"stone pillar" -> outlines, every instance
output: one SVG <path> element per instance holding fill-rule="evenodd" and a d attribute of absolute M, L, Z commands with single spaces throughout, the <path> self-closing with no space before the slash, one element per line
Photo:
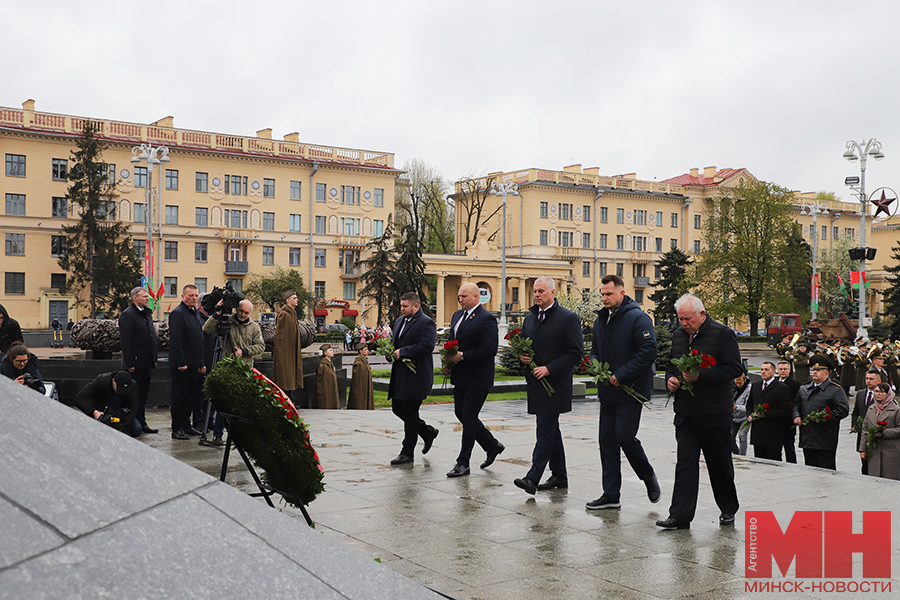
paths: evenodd
<path fill-rule="evenodd" d="M 439 324 L 438 327 L 447 326 L 444 303 L 445 297 L 445 274 L 436 275 L 437 282 L 436 287 L 436 308 L 435 321 Z"/>
<path fill-rule="evenodd" d="M 518 287 L 519 285 L 519 301 L 518 310 L 523 311 L 530 307 L 531 303 L 527 295 L 527 277 L 519 278 Z"/>

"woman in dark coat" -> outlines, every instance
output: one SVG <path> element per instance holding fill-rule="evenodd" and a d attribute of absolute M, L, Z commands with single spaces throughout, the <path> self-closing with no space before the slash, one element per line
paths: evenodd
<path fill-rule="evenodd" d="M 335 369 L 331 359 L 334 355 L 334 351 L 330 344 L 323 344 L 320 349 L 323 355 L 317 370 L 316 385 L 316 401 L 315 408 L 322 409 L 340 409 L 340 403 L 338 394 L 337 379 Z"/>
<path fill-rule="evenodd" d="M 23 385 L 30 387 L 41 394 L 45 394 L 45 388 L 38 367 L 38 360 L 23 344 L 16 344 L 10 348 L 0 362 L 0 375 L 7 377 Z"/>
<path fill-rule="evenodd" d="M 374 410 L 374 391 L 371 373 L 371 367 L 368 362 L 367 357 L 369 353 L 367 345 L 361 342 L 356 347 L 358 354 L 353 365 L 352 377 L 347 405 L 347 409 Z"/>

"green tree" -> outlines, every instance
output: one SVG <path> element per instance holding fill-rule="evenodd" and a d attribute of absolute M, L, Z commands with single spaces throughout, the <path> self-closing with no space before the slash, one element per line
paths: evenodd
<path fill-rule="evenodd" d="M 887 279 L 889 285 L 884 291 L 884 302 L 885 310 L 884 315 L 889 318 L 889 323 L 892 339 L 896 340 L 900 338 L 900 242 L 892 248 L 892 258 L 894 264 L 885 268 L 886 271 L 891 274 Z"/>
<path fill-rule="evenodd" d="M 404 173 L 398 180 L 395 193 L 398 225 L 401 229 L 407 225 L 412 226 L 423 245 L 424 251 L 439 253 L 452 253 L 454 242 L 454 221 L 451 209 L 447 202 L 447 184 L 438 170 L 432 165 L 418 158 L 411 158 L 403 166 Z"/>
<path fill-rule="evenodd" d="M 842 312 L 846 313 L 850 318 L 854 318 L 854 309 L 855 303 L 852 299 L 849 277 L 850 270 L 858 270 L 858 262 L 849 258 L 849 249 L 858 245 L 851 236 L 843 235 L 833 239 L 832 247 L 820 249 L 818 267 L 818 272 L 820 279 L 820 312 L 831 312 L 836 318 Z M 838 272 L 845 285 L 846 293 L 841 292 Z"/>
<path fill-rule="evenodd" d="M 661 278 L 651 285 L 658 289 L 649 296 L 650 300 L 657 304 L 653 311 L 656 321 L 670 321 L 672 328 L 677 322 L 677 316 L 674 306 L 676 301 L 680 296 L 689 291 L 689 279 L 686 275 L 691 264 L 691 257 L 676 247 L 675 246 L 661 256 L 657 263 L 660 267 L 661 273 Z"/>
<path fill-rule="evenodd" d="M 793 223 L 793 227 L 785 245 L 775 257 L 781 264 L 781 268 L 785 274 L 785 282 L 792 296 L 796 301 L 799 311 L 804 320 L 809 316 L 811 305 L 812 247 L 802 238 L 801 227 L 798 223 Z M 756 330 L 751 328 L 750 335 L 756 335 Z M 822 304 L 820 299 L 820 310 L 822 310 Z"/>
<path fill-rule="evenodd" d="M 391 312 L 392 307 L 398 304 L 397 300 L 399 296 L 393 280 L 395 269 L 395 255 L 393 249 L 393 227 L 392 216 L 389 215 L 382 236 L 374 238 L 367 244 L 367 248 L 373 253 L 370 257 L 360 262 L 364 269 L 364 273 L 360 276 L 363 286 L 358 293 L 359 299 L 369 298 L 373 301 L 377 314 L 377 323 L 384 323 Z M 371 309 L 367 307 L 366 314 Z"/>
<path fill-rule="evenodd" d="M 269 307 L 271 312 L 276 312 L 276 306 L 282 302 L 282 293 L 287 290 L 292 289 L 296 292 L 299 302 L 296 312 L 300 318 L 313 308 L 316 302 L 311 293 L 306 287 L 301 273 L 294 269 L 287 269 L 281 266 L 277 266 L 261 274 L 251 274 L 250 281 L 243 286 L 243 293 L 251 300 L 264 303 Z"/>
<path fill-rule="evenodd" d="M 426 292 L 428 285 L 428 279 L 424 272 L 426 266 L 422 258 L 424 247 L 423 241 L 412 226 L 406 225 L 401 230 L 398 238 L 395 242 L 396 260 L 392 277 L 393 285 L 398 297 L 404 293 L 411 291 L 415 292 L 419 295 L 421 302 L 421 307 L 425 314 L 431 316 L 429 296 Z M 394 302 L 390 308 L 391 321 L 399 317 L 399 302 Z"/>
<path fill-rule="evenodd" d="M 799 303 L 790 292 L 791 271 L 789 264 L 797 259 L 795 250 L 789 244 L 794 228 L 794 221 L 791 214 L 792 192 L 774 184 L 760 181 L 747 183 L 723 191 L 710 204 L 705 212 L 704 236 L 710 246 L 702 252 L 697 268 L 697 279 L 705 293 L 704 302 L 711 312 L 724 317 L 747 318 L 752 332 L 757 330 L 760 317 L 770 313 L 788 312 L 799 309 Z"/>
<path fill-rule="evenodd" d="M 85 121 L 84 129 L 76 142 L 77 150 L 71 152 L 73 163 L 67 177 L 69 185 L 66 196 L 72 217 L 79 217 L 78 222 L 62 227 L 64 247 L 60 249 L 59 266 L 67 273 L 66 288 L 74 291 L 81 304 L 89 307 L 91 318 L 95 318 L 100 310 L 115 314 L 127 308 L 130 298 L 130 289 L 140 284 L 141 270 L 126 223 L 116 220 L 114 184 L 108 181 L 108 166 L 100 161 L 106 145 L 96 137 L 96 126 L 90 121 Z"/>
<path fill-rule="evenodd" d="M 601 296 L 599 290 L 591 290 L 587 294 L 577 291 L 560 292 L 556 294 L 556 298 L 560 305 L 575 313 L 583 324 L 592 327 L 597 316 L 595 312 L 603 308 Z"/>

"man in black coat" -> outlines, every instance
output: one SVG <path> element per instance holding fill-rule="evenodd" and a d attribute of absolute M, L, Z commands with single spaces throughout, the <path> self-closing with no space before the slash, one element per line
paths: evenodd
<path fill-rule="evenodd" d="M 752 384 L 747 406 L 748 420 L 751 424 L 751 443 L 754 447 L 754 457 L 759 458 L 781 461 L 781 451 L 783 443 L 785 421 L 790 423 L 792 416 L 789 387 L 777 380 L 775 364 L 766 360 L 761 366 L 761 380 Z M 753 413 L 758 410 L 761 414 L 754 418 Z"/>
<path fill-rule="evenodd" d="M 193 396 L 197 388 L 197 379 L 206 372 L 204 356 L 204 337 L 201 319 L 197 309 L 199 294 L 197 286 L 185 285 L 182 292 L 182 301 L 169 315 L 169 362 L 171 377 L 171 394 L 170 411 L 172 422 L 172 439 L 187 440 L 192 435 L 200 435 L 201 432 L 191 427 L 190 420 Z"/>
<path fill-rule="evenodd" d="M 439 432 L 419 417 L 419 409 L 423 400 L 431 393 L 434 376 L 433 355 L 436 339 L 436 323 L 421 311 L 419 297 L 414 291 L 402 294 L 400 301 L 400 316 L 395 323 L 392 335 L 394 353 L 388 395 L 388 399 L 392 401 L 392 410 L 404 423 L 404 438 L 400 454 L 390 461 L 393 466 L 413 462 L 414 451 L 419 435 L 424 440 L 422 454 L 428 453 Z M 414 372 L 402 359 L 409 359 L 415 367 Z"/>
<path fill-rule="evenodd" d="M 133 379 L 128 371 L 119 371 L 100 374 L 79 392 L 69 404 L 79 409 L 87 415 L 95 419 L 120 429 L 134 437 L 141 435 L 143 429 L 136 417 L 138 409 L 138 400 L 132 395 Z M 118 427 L 111 418 L 124 420 L 123 428 Z"/>
<path fill-rule="evenodd" d="M 17 342 L 24 342 L 24 340 L 20 326 L 18 322 L 10 317 L 3 305 L 0 305 L 0 353 L 4 353 Z"/>
<path fill-rule="evenodd" d="M 136 287 L 131 290 L 132 303 L 120 316 L 118 322 L 123 357 L 122 362 L 122 369 L 130 372 L 137 388 L 138 404 L 137 418 L 142 427 L 143 433 L 154 434 L 159 430 L 151 428 L 147 425 L 145 413 L 151 378 L 151 372 L 157 364 L 157 335 L 151 311 L 148 307 L 149 297 L 147 290 L 141 287 Z"/>
<path fill-rule="evenodd" d="M 495 371 L 494 358 L 498 349 L 498 326 L 496 318 L 480 305 L 478 286 L 472 283 L 465 283 L 459 288 L 458 297 L 461 309 L 455 312 L 451 319 L 450 340 L 458 340 L 457 353 L 445 358 L 450 365 L 450 380 L 454 387 L 454 407 L 456 416 L 463 427 L 461 449 L 454 468 L 447 473 L 447 477 L 458 477 L 470 474 L 469 463 L 472 450 L 476 441 L 487 454 L 486 460 L 481 464 L 481 468 L 488 467 L 505 448 L 490 432 L 479 419 L 479 413 L 493 384 Z"/>
<path fill-rule="evenodd" d="M 865 376 L 865 388 L 856 392 L 856 394 L 851 416 L 851 432 L 855 432 L 857 436 L 856 448 L 858 449 L 862 431 L 857 426 L 859 417 L 865 418 L 868 409 L 874 401 L 874 389 L 878 384 L 883 382 L 882 374 L 875 369 L 870 369 Z M 861 457 L 861 473 L 868 476 L 868 463 L 866 457 Z"/>
<path fill-rule="evenodd" d="M 849 404 L 840 384 L 830 379 L 830 371 L 832 365 L 827 357 L 816 355 L 810 361 L 811 381 L 800 388 L 796 403 L 793 408 L 794 423 L 800 427 L 800 446 L 804 452 L 805 465 L 836 470 L 836 453 L 839 436 L 839 420 L 849 416 Z M 825 420 L 802 425 L 802 420 L 814 412 L 826 411 L 830 414 Z"/>
<path fill-rule="evenodd" d="M 788 386 L 790 403 L 793 409 L 800 386 L 800 384 L 791 375 L 791 364 L 785 360 L 780 360 L 777 366 L 777 370 L 778 380 Z M 797 463 L 795 444 L 796 428 L 793 424 L 792 418 L 785 419 L 782 443 L 785 455 L 785 462 L 795 464 Z"/>
<path fill-rule="evenodd" d="M 606 275 L 601 280 L 601 295 L 604 308 L 598 312 L 593 328 L 591 357 L 608 364 L 612 374 L 609 386 L 599 385 L 598 392 L 600 406 L 599 441 L 603 478 L 603 493 L 601 497 L 586 504 L 586 508 L 593 510 L 620 507 L 621 471 L 621 454 L 623 451 L 632 469 L 645 484 L 650 502 L 659 502 L 661 494 L 657 478 L 637 437 L 643 405 L 620 388 L 620 384 L 630 385 L 636 392 L 649 400 L 653 388 L 654 364 L 657 354 L 656 336 L 652 321 L 626 293 L 624 281 L 618 275 Z"/>
<path fill-rule="evenodd" d="M 520 334 L 523 338 L 532 339 L 533 361 L 527 353 L 520 356 L 520 361 L 528 366 L 526 372 L 528 413 L 536 415 L 536 443 L 533 451 L 532 466 L 524 478 L 514 480 L 515 485 L 532 495 L 536 492 L 543 473 L 549 463 L 551 476 L 543 485 L 543 489 L 567 486 L 567 474 L 564 449 L 559 424 L 559 415 L 572 410 L 573 369 L 583 358 L 583 335 L 580 321 L 576 314 L 562 307 L 555 299 L 556 289 L 554 279 L 547 277 L 540 277 L 533 283 L 534 303 L 525 319 Z M 540 382 L 544 378 L 554 390 L 551 396 Z"/>
<path fill-rule="evenodd" d="M 732 442 L 731 427 L 733 407 L 733 380 L 743 372 L 739 348 L 733 330 L 707 316 L 702 301 L 692 294 L 685 294 L 677 300 L 675 306 L 680 325 L 673 334 L 671 359 L 679 358 L 694 351 L 714 357 L 714 364 L 694 375 L 689 372 L 679 372 L 671 362 L 667 371 L 667 389 L 674 394 L 675 430 L 677 445 L 677 458 L 674 489 L 668 518 L 656 521 L 657 526 L 666 529 L 688 529 L 695 515 L 699 484 L 699 458 L 702 450 L 704 456 L 715 500 L 720 510 L 719 524 L 733 525 L 739 505 L 734 480 L 734 470 L 731 451 Z M 693 384 L 693 390 L 682 389 L 682 381 Z"/>

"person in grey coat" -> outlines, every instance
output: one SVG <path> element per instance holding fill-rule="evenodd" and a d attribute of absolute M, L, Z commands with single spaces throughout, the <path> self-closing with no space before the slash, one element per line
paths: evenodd
<path fill-rule="evenodd" d="M 811 381 L 800 388 L 797 397 L 797 401 L 793 407 L 794 424 L 800 427 L 800 446 L 803 450 L 805 465 L 836 470 L 836 453 L 839 435 L 839 420 L 848 416 L 850 412 L 848 400 L 840 384 L 830 379 L 831 364 L 827 356 L 817 355 L 810 360 Z M 827 411 L 829 416 L 820 422 L 811 422 L 801 426 L 802 420 L 814 412 Z"/>
<path fill-rule="evenodd" d="M 881 432 L 873 435 L 881 440 L 872 448 L 867 447 L 867 435 L 861 436 L 857 446 L 862 458 L 866 459 L 867 453 L 868 475 L 872 476 L 900 480 L 900 408 L 895 401 L 893 391 L 888 383 L 879 383 L 874 390 L 874 401 L 866 413 L 863 425 L 864 432 L 881 424 L 885 429 Z"/>

